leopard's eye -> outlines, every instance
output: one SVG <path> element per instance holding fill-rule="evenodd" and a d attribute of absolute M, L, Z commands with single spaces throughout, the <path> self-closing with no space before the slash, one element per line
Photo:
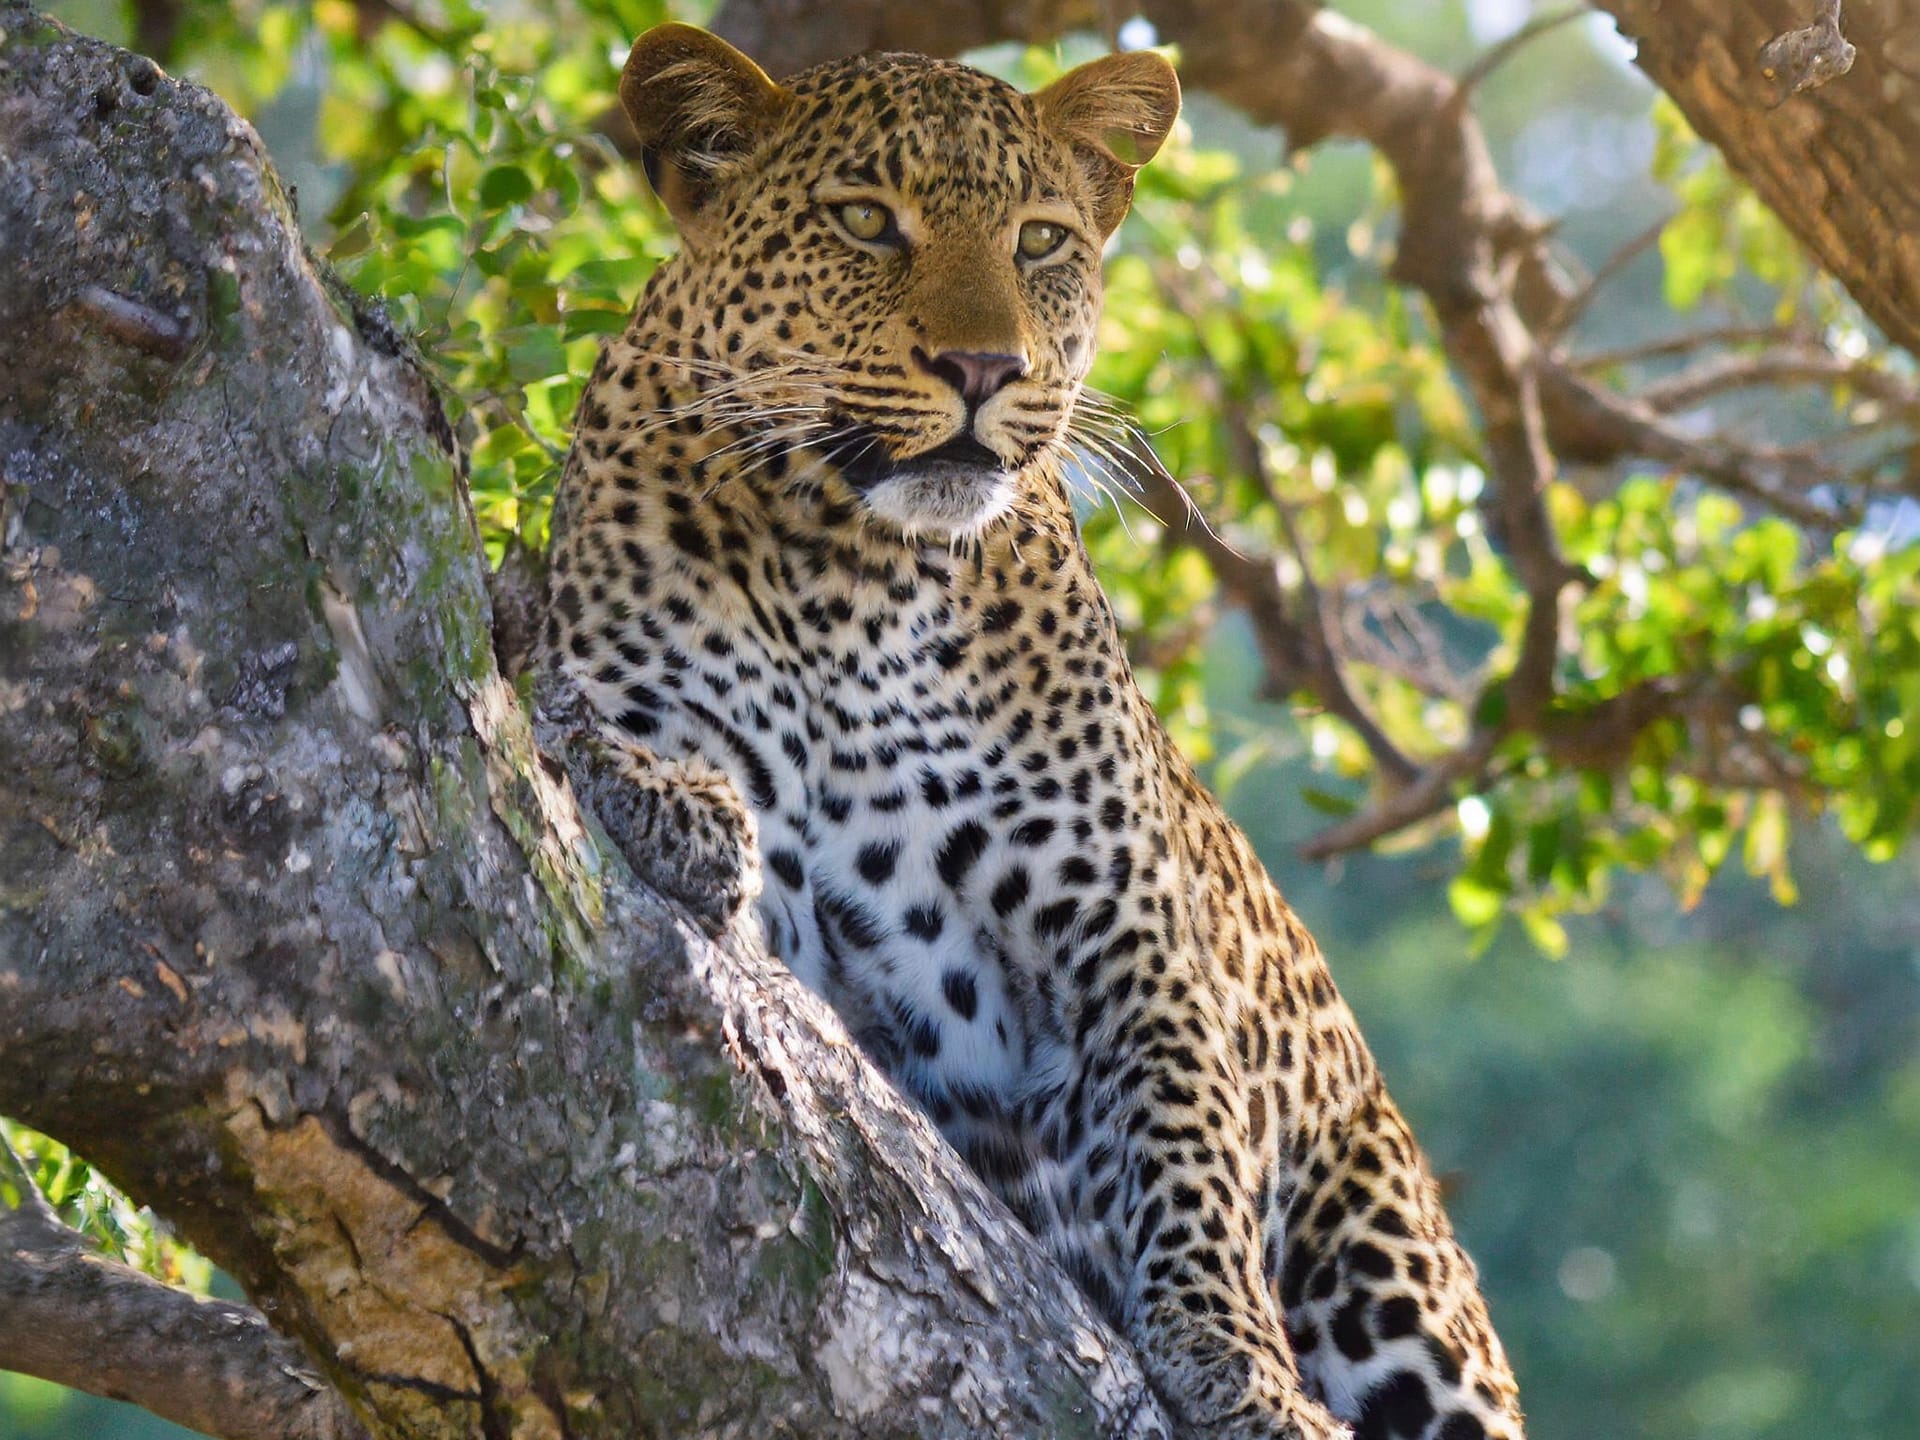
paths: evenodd
<path fill-rule="evenodd" d="M 854 201 L 838 205 L 836 213 L 840 223 L 853 238 L 865 242 L 883 242 L 891 235 L 898 234 L 893 215 L 887 208 L 869 201 Z"/>
<path fill-rule="evenodd" d="M 1021 226 L 1018 237 L 1018 249 L 1021 256 L 1028 259 L 1041 259 L 1058 250 L 1070 234 L 1065 226 L 1045 221 L 1028 221 Z"/>

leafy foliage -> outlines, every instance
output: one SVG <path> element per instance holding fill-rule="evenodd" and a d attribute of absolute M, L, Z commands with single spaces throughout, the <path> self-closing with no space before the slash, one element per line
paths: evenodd
<path fill-rule="evenodd" d="M 392 22 L 363 37 L 358 12 L 348 5 L 314 7 L 313 28 L 329 44 L 329 84 L 317 133 L 345 182 L 332 208 L 329 256 L 358 287 L 385 300 L 427 354 L 472 437 L 472 487 L 483 528 L 496 548 L 509 534 L 543 550 L 548 506 L 574 409 L 602 337 L 622 329 L 639 285 L 672 245 L 669 230 L 599 125 L 613 110 L 622 39 L 666 18 L 663 5 L 587 5 L 563 17 L 535 9 L 518 21 L 500 21 L 476 5 L 449 5 L 446 29 L 428 33 Z"/>
<path fill-rule="evenodd" d="M 22 1178 L 33 1185 L 62 1221 L 95 1242 L 102 1252 L 155 1278 L 205 1294 L 209 1288 L 213 1267 L 192 1249 L 174 1240 L 151 1210 L 136 1205 L 90 1165 L 57 1142 L 15 1122 L 0 1117 L 0 1150 L 10 1150 L 19 1163 L 18 1171 L 0 1155 L 0 1209 L 18 1208 L 30 1198 L 22 1192 Z"/>

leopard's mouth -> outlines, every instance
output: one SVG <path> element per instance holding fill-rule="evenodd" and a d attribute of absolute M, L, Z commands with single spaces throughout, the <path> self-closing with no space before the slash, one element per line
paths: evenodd
<path fill-rule="evenodd" d="M 907 536 L 963 537 L 979 533 L 1011 508 L 1016 482 L 1012 469 L 1000 455 L 966 431 L 927 451 L 900 459 L 888 453 L 878 436 L 868 432 L 836 445 L 835 465 L 873 513 L 895 525 Z"/>
<path fill-rule="evenodd" d="M 889 481 L 912 478 L 953 483 L 998 481 L 1004 478 L 1009 467 L 999 455 L 968 432 L 963 432 L 934 448 L 902 459 L 891 455 L 873 431 L 851 436 L 839 448 L 837 463 L 844 478 L 864 494 Z"/>

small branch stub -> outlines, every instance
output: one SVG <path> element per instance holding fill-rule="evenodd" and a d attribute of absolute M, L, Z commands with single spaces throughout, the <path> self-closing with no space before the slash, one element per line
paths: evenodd
<path fill-rule="evenodd" d="M 1818 16 L 1811 25 L 1776 36 L 1762 47 L 1756 59 L 1759 75 L 1770 95 L 1769 105 L 1776 108 L 1794 95 L 1826 84 L 1851 71 L 1857 51 L 1840 33 L 1840 0 L 1821 0 Z"/>
<path fill-rule="evenodd" d="M 80 313 L 99 330 L 126 344 L 154 357 L 174 363 L 184 359 L 190 348 L 192 337 L 186 322 L 97 284 L 88 284 L 81 289 L 74 302 Z"/>

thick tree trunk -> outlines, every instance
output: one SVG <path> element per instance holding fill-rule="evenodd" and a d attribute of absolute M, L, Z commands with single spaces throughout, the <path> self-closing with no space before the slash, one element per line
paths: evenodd
<path fill-rule="evenodd" d="M 1133 1359 L 928 1127 L 857 1055 L 832 1017 L 741 934 L 708 939 L 628 876 L 533 747 L 523 710 L 493 668 L 482 560 L 439 403 L 390 330 L 315 274 L 255 135 L 212 96 L 8 3 L 0 11 L 0 787 L 0 1108 L 72 1144 L 234 1274 L 277 1328 L 298 1336 L 377 1436 L 1164 1435 Z M 0 1245 L 0 1311 L 34 1294 L 43 1328 L 63 1312 L 18 1216 Z M 0 1367 L 43 1353 L 0 1324 Z M 90 1312 L 74 1302 L 72 1344 L 87 1341 Z"/>

